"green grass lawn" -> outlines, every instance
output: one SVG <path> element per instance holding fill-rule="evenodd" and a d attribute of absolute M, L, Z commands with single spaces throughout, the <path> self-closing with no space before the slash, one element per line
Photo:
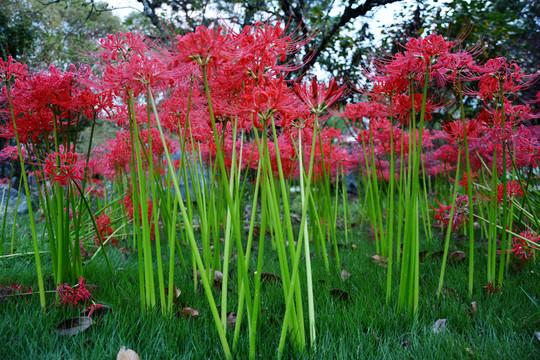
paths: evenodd
<path fill-rule="evenodd" d="M 342 281 L 338 268 L 326 273 L 321 257 L 314 257 L 313 268 L 317 333 L 317 348 L 299 354 L 288 344 L 283 358 L 352 359 L 425 359 L 429 358 L 528 359 L 540 359 L 540 341 L 535 338 L 534 332 L 540 330 L 540 267 L 538 262 L 529 264 L 519 273 L 512 266 L 507 275 L 502 293 L 489 297 L 484 288 L 486 276 L 485 243 L 478 243 L 476 257 L 475 290 L 472 299 L 467 298 L 467 260 L 448 266 L 444 293 L 437 299 L 436 292 L 440 268 L 440 257 L 428 256 L 421 264 L 419 317 L 414 323 L 395 310 L 396 293 L 390 305 L 385 304 L 386 268 L 374 262 L 370 256 L 374 254 L 376 248 L 364 231 L 356 230 L 352 241 L 357 247 L 346 244 L 340 247 L 341 266 L 352 275 L 346 281 Z M 85 267 L 86 283 L 98 286 L 91 290 L 96 302 L 111 306 L 112 312 L 94 318 L 96 324 L 84 332 L 71 337 L 58 336 L 53 330 L 64 319 L 78 314 L 81 310 L 51 306 L 45 311 L 40 310 L 38 295 L 11 297 L 0 301 L 0 359 L 113 359 L 122 345 L 137 351 L 142 359 L 190 358 L 196 359 L 223 358 L 222 350 L 204 294 L 194 288 L 191 272 L 177 266 L 175 284 L 182 292 L 178 300 L 178 311 L 183 307 L 191 307 L 201 312 L 197 318 L 163 317 L 159 309 L 142 315 L 139 301 L 137 258 L 136 252 L 121 253 L 116 249 L 108 248 L 115 274 L 110 274 L 101 256 Z M 262 287 L 262 312 L 258 341 L 259 359 L 276 358 L 280 330 L 285 309 L 281 284 L 267 282 Z M 10 280 L 37 288 L 33 255 L 0 259 L 0 277 L 3 284 Z M 29 234 L 22 225 L 17 229 L 16 252 L 32 251 Z M 263 271 L 280 274 L 276 253 L 267 248 Z M 236 311 L 237 291 L 236 274 L 230 272 L 233 279 L 229 283 L 229 311 Z M 234 358 L 247 358 L 248 340 L 247 322 L 243 321 L 240 349 Z M 49 255 L 45 253 L 42 258 L 47 290 L 54 290 Z M 437 319 L 448 319 L 445 330 L 436 335 L 431 329 Z M 333 296 L 329 290 L 345 290 L 349 295 L 348 302 Z M 451 250 L 465 250 L 469 243 L 452 240 Z M 440 250 L 442 246 L 439 239 L 437 244 L 421 248 L 432 251 Z M 476 313 L 470 314 L 471 300 L 479 304 Z M 54 302 L 54 294 L 48 294 L 48 304 Z M 189 249 L 184 246 L 184 256 L 189 259 Z M 231 344 L 233 331 L 229 326 L 228 333 Z M 26 216 L 17 221 L 24 225 Z M 8 239 L 4 246 L 7 251 L 10 244 Z M 215 298 L 219 298 L 220 291 L 215 290 Z M 250 269 L 255 269 L 254 258 Z M 127 241 L 120 246 L 130 246 Z"/>

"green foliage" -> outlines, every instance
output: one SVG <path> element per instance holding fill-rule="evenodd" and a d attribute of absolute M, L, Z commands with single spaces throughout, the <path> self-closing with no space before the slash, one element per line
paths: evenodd
<path fill-rule="evenodd" d="M 35 68 L 43 67 L 53 62 L 60 66 L 81 62 L 85 63 L 90 62 L 86 54 L 95 47 L 94 39 L 98 39 L 107 35 L 123 29 L 120 19 L 107 10 L 107 3 L 83 0 L 51 2 L 47 5 L 37 0 L 26 0 L 22 1 L 8 0 L 0 5 L 0 48 L 1 56 L 11 55 L 18 59 L 25 58 L 25 62 Z"/>
<path fill-rule="evenodd" d="M 16 2 L 24 6 L 25 1 L 6 0 L 0 3 L 0 55 L 4 60 L 9 56 L 19 59 L 32 50 L 37 36 L 37 32 L 32 26 L 32 19 L 29 13 L 10 14 L 9 9 L 16 7 Z"/>
<path fill-rule="evenodd" d="M 435 16 L 434 21 L 438 31 L 442 33 L 448 33 L 449 38 L 455 38 L 467 23 L 473 27 L 465 39 L 464 46 L 471 46 L 479 42 L 483 47 L 483 55 L 488 58 L 502 56 L 517 60 L 519 65 L 532 72 L 540 63 L 540 55 L 538 51 L 540 44 L 540 0 L 521 0 L 517 1 L 497 0 L 488 2 L 480 0 L 454 0 L 446 5 L 448 9 L 446 13 Z"/>
<path fill-rule="evenodd" d="M 374 262 L 370 255 L 375 249 L 366 232 L 354 231 L 356 250 L 349 247 L 341 249 L 344 267 L 352 276 L 343 282 L 338 271 L 327 273 L 321 257 L 313 258 L 313 270 L 319 341 L 316 351 L 297 354 L 289 343 L 284 358 L 397 359 L 426 359 L 430 358 L 459 359 L 538 359 L 540 347 L 534 337 L 539 312 L 537 284 L 540 279 L 540 266 L 531 264 L 519 274 L 511 273 L 502 292 L 490 298 L 481 286 L 476 289 L 472 301 L 476 301 L 478 310 L 472 314 L 466 292 L 467 265 L 464 261 L 449 268 L 447 285 L 438 299 L 435 295 L 441 260 L 434 255 L 439 248 L 435 245 L 421 265 L 423 276 L 421 280 L 424 294 L 420 304 L 422 311 L 418 321 L 412 325 L 394 308 L 385 306 L 383 293 L 386 268 Z M 88 265 L 87 284 L 96 284 L 91 289 L 95 302 L 110 306 L 112 311 L 102 316 L 93 316 L 98 324 L 73 337 L 61 337 L 52 331 L 63 320 L 77 315 L 81 309 L 52 306 L 45 312 L 40 310 L 37 295 L 9 298 L 0 302 L 0 339 L 4 339 L 2 352 L 6 358 L 64 358 L 99 359 L 114 358 L 122 345 L 135 350 L 142 359 L 182 358 L 205 359 L 224 359 L 205 298 L 193 287 L 192 275 L 177 265 L 178 276 L 174 284 L 182 291 L 175 307 L 176 314 L 184 307 L 191 307 L 201 312 L 197 318 L 156 316 L 156 312 L 141 316 L 138 303 L 137 252 L 111 250 L 111 260 L 116 271 L 114 276 L 105 276 L 105 262 L 98 259 Z M 279 284 L 268 281 L 262 287 L 263 307 L 258 344 L 261 358 L 275 358 L 279 331 L 284 309 L 282 302 L 283 290 Z M 13 280 L 29 287 L 35 280 L 30 256 L 0 260 L 0 272 L 5 282 Z M 267 272 L 280 273 L 276 253 L 269 252 L 264 265 Z M 241 336 L 237 358 L 247 358 L 248 336 Z M 438 334 L 433 334 L 432 327 L 436 319 L 448 319 L 445 330 Z M 351 301 L 344 301 L 331 295 L 332 288 L 347 291 Z M 479 257 L 477 281 L 485 279 L 485 257 Z M 451 250 L 465 250 L 466 244 L 462 241 L 454 241 Z M 237 298 L 237 283 L 232 281 L 229 289 L 232 299 Z M 32 249 L 21 242 L 16 245 L 20 251 Z M 27 216 L 19 225 L 27 230 Z M 48 301 L 54 301 L 54 294 L 48 294 Z M 233 299 L 228 310 L 234 310 L 235 304 Z M 181 246 L 189 257 L 189 248 Z M 53 284 L 46 290 L 54 290 Z"/>

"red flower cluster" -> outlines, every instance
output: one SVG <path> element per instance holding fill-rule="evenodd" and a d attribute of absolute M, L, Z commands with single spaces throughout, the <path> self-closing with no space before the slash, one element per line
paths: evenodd
<path fill-rule="evenodd" d="M 512 253 L 518 258 L 523 261 L 530 261 L 534 259 L 534 250 L 540 250 L 540 236 L 530 231 L 526 231 L 519 234 L 521 236 L 529 240 L 529 242 L 515 236 L 512 240 L 512 249 L 508 251 Z"/>
<path fill-rule="evenodd" d="M 111 221 L 108 215 L 104 214 L 95 217 L 97 227 L 99 234 L 94 235 L 95 246 L 97 247 L 101 245 L 100 240 L 100 235 L 103 242 L 113 233 L 113 229 L 111 227 Z M 108 241 L 108 243 L 115 245 L 119 242 L 113 238 Z"/>
<path fill-rule="evenodd" d="M 501 292 L 502 285 L 498 283 L 491 281 L 489 281 L 484 288 L 485 288 L 487 292 L 489 297 L 491 297 L 494 293 L 500 294 Z"/>
<path fill-rule="evenodd" d="M 467 195 L 456 196 L 456 201 L 453 220 L 452 223 L 452 230 L 456 230 L 464 223 L 468 220 L 469 199 Z M 441 206 L 438 208 L 434 208 L 435 213 L 435 220 L 443 227 L 448 227 L 450 220 L 451 205 L 445 206 Z"/>
<path fill-rule="evenodd" d="M 85 284 L 85 280 L 83 277 L 79 277 L 79 283 L 72 287 L 66 283 L 62 284 L 58 284 L 57 293 L 59 297 L 59 301 L 61 305 L 76 306 L 80 306 L 79 302 L 84 302 L 89 300 L 93 297 L 87 288 L 86 288 Z"/>
<path fill-rule="evenodd" d="M 84 160 L 79 158 L 81 155 L 73 152 L 73 147 L 69 152 L 61 144 L 59 152 L 54 152 L 48 155 L 45 161 L 44 170 L 44 174 L 50 181 L 58 183 L 63 186 L 69 185 L 69 183 L 83 180 L 85 164 Z"/>

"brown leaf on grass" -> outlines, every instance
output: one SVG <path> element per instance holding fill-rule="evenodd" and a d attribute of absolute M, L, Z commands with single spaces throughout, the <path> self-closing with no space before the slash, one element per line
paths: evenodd
<path fill-rule="evenodd" d="M 271 273 L 266 273 L 262 272 L 261 275 L 261 282 L 266 282 L 276 284 L 280 284 L 281 282 L 281 277 L 278 275 Z"/>
<path fill-rule="evenodd" d="M 410 344 L 411 340 L 408 338 L 404 338 L 400 340 L 400 344 L 405 348 L 407 348 Z"/>
<path fill-rule="evenodd" d="M 185 317 L 192 318 L 198 317 L 199 315 L 199 311 L 190 307 L 184 307 L 178 314 L 177 312 L 177 316 L 182 315 Z"/>
<path fill-rule="evenodd" d="M 223 274 L 221 271 L 217 270 L 215 270 L 214 273 L 214 282 L 220 282 L 220 284 L 223 280 Z M 200 280 L 202 279 L 201 275 L 198 269 L 197 272 L 197 279 Z"/>
<path fill-rule="evenodd" d="M 173 285 L 173 290 L 172 288 L 173 294 L 173 301 L 174 301 L 179 298 L 181 294 L 181 290 L 175 285 Z M 168 295 L 169 291 L 169 287 L 165 288 L 165 294 Z"/>
<path fill-rule="evenodd" d="M 237 318 L 237 314 L 231 311 L 227 315 L 227 324 L 230 325 L 234 326 L 236 323 Z"/>
<path fill-rule="evenodd" d="M 93 323 L 93 320 L 91 318 L 84 316 L 78 317 L 69 318 L 61 322 L 54 330 L 54 332 L 61 336 L 72 336 L 84 331 L 90 327 Z"/>
<path fill-rule="evenodd" d="M 432 330 L 434 334 L 438 334 L 445 330 L 447 321 L 449 320 L 445 319 L 438 319 L 434 324 L 432 328 Z"/>
<path fill-rule="evenodd" d="M 117 360 L 140 360 L 140 359 L 137 353 L 134 351 L 130 349 L 127 349 L 127 351 L 125 346 L 122 346 L 119 351 L 117 355 Z"/>
<path fill-rule="evenodd" d="M 350 301 L 350 295 L 348 292 L 338 289 L 332 289 L 334 290 L 330 290 L 330 294 L 334 297 L 338 299 L 346 302 Z"/>
<path fill-rule="evenodd" d="M 374 262 L 381 266 L 387 266 L 388 259 L 378 254 L 374 254 L 376 255 L 371 256 Z"/>
<path fill-rule="evenodd" d="M 295 213 L 291 213 L 290 215 L 291 219 L 297 223 L 301 223 L 301 216 L 299 216 L 299 215 Z"/>
<path fill-rule="evenodd" d="M 450 295 L 452 296 L 456 296 L 457 298 L 458 294 L 457 291 L 455 289 L 445 286 L 443 286 L 441 291 L 442 295 L 446 296 Z M 436 295 L 438 295 L 438 288 L 436 291 Z"/>
<path fill-rule="evenodd" d="M 346 281 L 348 278 L 352 276 L 353 275 L 345 270 L 342 270 L 341 275 L 341 277 L 342 281 Z"/>
<path fill-rule="evenodd" d="M 462 251 L 455 251 L 449 254 L 449 260 L 454 264 L 462 261 L 466 259 L 467 255 Z"/>
<path fill-rule="evenodd" d="M 474 301 L 470 303 L 472 304 L 471 305 L 469 310 L 468 308 L 468 313 L 470 318 L 472 319 L 474 315 L 477 311 L 477 303 L 478 302 Z"/>

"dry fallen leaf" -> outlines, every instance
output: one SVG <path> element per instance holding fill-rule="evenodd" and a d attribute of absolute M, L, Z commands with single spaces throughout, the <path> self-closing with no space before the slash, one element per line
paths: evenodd
<path fill-rule="evenodd" d="M 346 281 L 348 278 L 352 276 L 353 275 L 345 270 L 342 270 L 341 275 L 341 277 L 342 281 Z"/>
<path fill-rule="evenodd" d="M 419 252 L 419 259 L 420 261 L 424 261 L 426 259 L 429 254 L 430 253 L 426 250 Z"/>
<path fill-rule="evenodd" d="M 330 290 L 330 294 L 334 297 L 340 300 L 348 302 L 349 300 L 350 302 L 350 296 L 348 292 L 338 289 L 332 289 L 334 290 Z"/>
<path fill-rule="evenodd" d="M 442 295 L 447 296 L 449 295 L 458 297 L 458 295 L 457 291 L 452 288 L 445 286 L 443 286 L 442 291 Z M 436 293 L 438 295 L 439 295 L 438 290 L 437 288 Z"/>
<path fill-rule="evenodd" d="M 457 263 L 462 261 L 465 260 L 467 256 L 466 255 L 463 251 L 455 251 L 449 254 L 449 260 L 453 263 Z"/>
<path fill-rule="evenodd" d="M 186 307 L 181 310 L 179 314 L 181 314 L 185 316 L 186 317 L 194 318 L 199 316 L 199 311 L 190 307 Z"/>
<path fill-rule="evenodd" d="M 237 318 L 237 314 L 231 311 L 227 315 L 227 324 L 230 325 L 234 326 L 236 323 Z"/>
<path fill-rule="evenodd" d="M 477 310 L 477 303 L 478 302 L 474 301 L 472 303 L 471 301 L 471 306 L 469 310 L 468 309 L 468 313 L 470 317 L 470 318 L 474 318 L 473 317 Z"/>
<path fill-rule="evenodd" d="M 90 327 L 93 323 L 92 319 L 85 316 L 79 317 L 69 318 L 61 322 L 54 330 L 54 332 L 61 336 L 72 336 L 84 331 Z"/>
<path fill-rule="evenodd" d="M 374 254 L 376 255 L 371 256 L 374 262 L 382 266 L 387 266 L 388 259 L 378 254 Z"/>
<path fill-rule="evenodd" d="M 181 294 L 181 290 L 175 285 L 173 285 L 173 300 L 175 300 L 179 298 Z M 165 288 L 165 294 L 167 294 L 168 296 L 169 288 Z"/>
<path fill-rule="evenodd" d="M 117 360 L 140 360 L 140 359 L 137 353 L 134 351 L 130 349 L 128 349 L 126 350 L 125 346 L 122 346 L 119 351 L 117 355 Z"/>
<path fill-rule="evenodd" d="M 214 273 L 214 281 L 217 282 L 222 282 L 223 280 L 223 274 L 221 271 L 217 270 L 215 270 Z M 203 278 L 201 276 L 199 270 L 197 270 L 197 279 L 200 280 Z"/>
<path fill-rule="evenodd" d="M 446 324 L 448 320 L 446 319 L 438 319 L 434 324 L 432 328 L 432 330 L 434 334 L 438 334 L 444 330 L 445 330 Z"/>
<path fill-rule="evenodd" d="M 271 273 L 266 273 L 262 272 L 261 275 L 261 282 L 265 282 L 277 284 L 281 283 L 281 277 L 278 275 Z"/>

